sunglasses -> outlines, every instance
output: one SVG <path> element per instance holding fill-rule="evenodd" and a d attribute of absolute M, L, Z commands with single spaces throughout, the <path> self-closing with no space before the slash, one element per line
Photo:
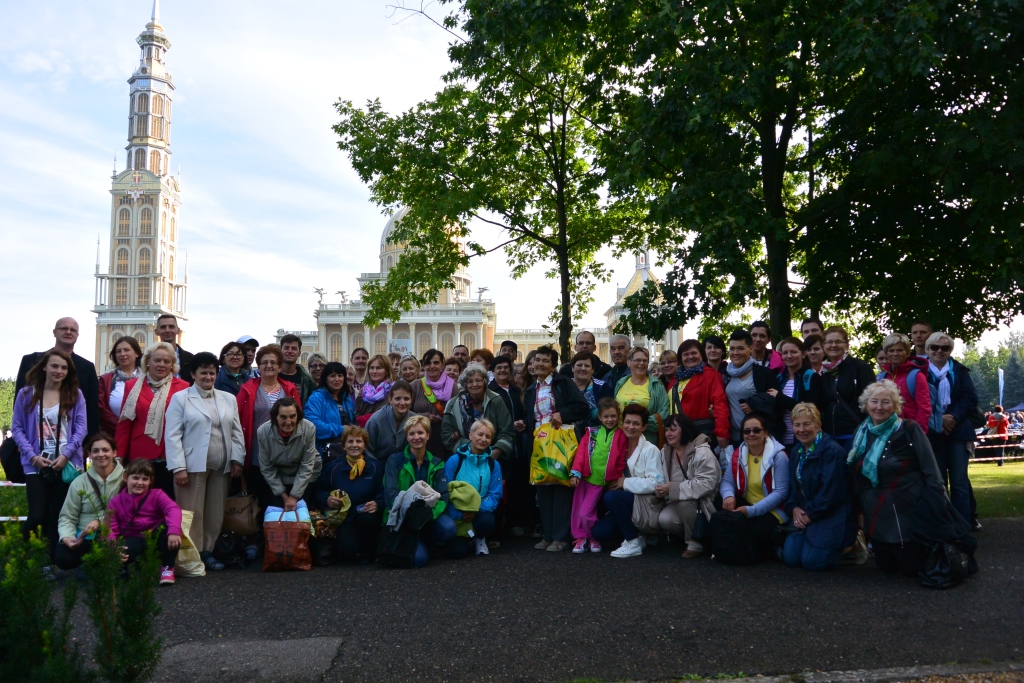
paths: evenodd
<path fill-rule="evenodd" d="M 953 347 L 949 345 L 933 345 L 929 347 L 929 351 L 939 351 L 947 353 L 951 352 Z"/>
<path fill-rule="evenodd" d="M 742 434 L 747 435 L 753 435 L 760 434 L 766 430 L 763 428 L 747 428 L 742 430 Z"/>

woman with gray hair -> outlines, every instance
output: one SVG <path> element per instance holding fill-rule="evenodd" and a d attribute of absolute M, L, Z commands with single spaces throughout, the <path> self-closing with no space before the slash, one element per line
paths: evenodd
<path fill-rule="evenodd" d="M 459 392 L 447 402 L 441 427 L 441 438 L 448 452 L 454 453 L 460 447 L 469 443 L 469 436 L 473 423 L 480 419 L 488 419 L 494 426 L 491 442 L 492 457 L 499 460 L 506 460 L 513 456 L 513 442 L 516 436 L 512 418 L 505 403 L 497 393 L 487 388 L 489 375 L 483 365 L 471 362 L 460 375 L 458 382 Z"/>
<path fill-rule="evenodd" d="M 917 423 L 927 435 L 929 431 L 928 423 L 931 415 L 931 398 L 927 376 L 928 366 L 927 359 L 910 354 L 912 347 L 909 337 L 900 333 L 893 333 L 884 339 L 882 346 L 886 361 L 882 366 L 882 371 L 878 376 L 879 380 L 888 379 L 894 382 L 899 389 L 903 404 L 902 417 Z"/>
<path fill-rule="evenodd" d="M 141 363 L 142 376 L 128 381 L 125 385 L 123 402 L 115 436 L 117 453 L 125 466 L 132 460 L 148 460 L 156 473 L 153 485 L 174 499 L 174 476 L 167 470 L 164 434 L 164 417 L 173 394 L 189 389 L 189 383 L 174 376 L 179 372 L 176 350 L 172 344 L 160 341 L 150 346 L 144 352 Z"/>
<path fill-rule="evenodd" d="M 900 417 L 903 402 L 898 387 L 889 379 L 865 387 L 858 404 L 868 417 L 856 431 L 847 459 L 855 505 L 863 515 L 864 532 L 872 543 L 878 567 L 884 571 L 916 576 L 923 567 L 932 547 L 921 540 L 922 536 L 932 538 L 946 530 L 952 530 L 956 537 L 933 540 L 960 544 L 970 538 L 967 523 L 952 510 L 946 497 L 940 472 L 928 438 L 918 424 Z"/>
<path fill-rule="evenodd" d="M 927 338 L 926 347 L 928 358 L 928 382 L 934 390 L 931 394 L 931 410 L 928 436 L 943 480 L 948 481 L 950 498 L 957 511 L 967 520 L 971 520 L 971 488 L 968 475 L 968 463 L 970 455 L 970 446 L 975 440 L 975 427 L 967 417 L 978 408 L 978 399 L 969 369 L 950 357 L 954 347 L 954 341 L 946 332 L 938 331 Z"/>

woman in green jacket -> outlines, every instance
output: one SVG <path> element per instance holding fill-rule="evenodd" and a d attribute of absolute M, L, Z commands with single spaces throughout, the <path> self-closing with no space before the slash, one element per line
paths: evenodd
<path fill-rule="evenodd" d="M 620 378 L 615 387 L 615 398 L 623 409 L 630 404 L 640 404 L 648 410 L 650 416 L 644 434 L 647 441 L 659 447 L 664 446 L 661 426 L 663 419 L 669 415 L 669 403 L 667 393 L 662 383 L 648 373 L 649 353 L 644 347 L 635 346 L 629 351 L 628 360 L 630 375 Z"/>
<path fill-rule="evenodd" d="M 85 439 L 82 453 L 91 460 L 91 466 L 86 473 L 78 476 L 71 484 L 58 519 L 58 537 L 60 541 L 56 547 L 54 559 L 57 566 L 67 571 L 82 565 L 83 557 L 91 550 L 93 537 L 103 522 L 109 501 L 118 491 L 122 480 L 123 468 L 116 458 L 115 438 L 101 431 Z"/>

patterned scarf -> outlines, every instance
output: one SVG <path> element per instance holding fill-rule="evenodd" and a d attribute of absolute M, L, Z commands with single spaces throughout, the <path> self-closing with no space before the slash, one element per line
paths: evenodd
<path fill-rule="evenodd" d="M 346 462 L 351 466 L 350 475 L 350 480 L 353 480 L 360 476 L 365 466 L 365 459 L 362 455 L 352 458 L 346 454 Z"/>
<path fill-rule="evenodd" d="M 134 421 L 136 417 L 137 404 L 144 384 L 148 384 L 154 393 L 147 415 L 144 434 L 152 439 L 158 446 L 161 442 L 164 429 L 164 417 L 173 376 L 169 374 L 162 380 L 155 380 L 147 374 L 146 376 L 137 380 L 123 405 L 120 420 Z"/>
<path fill-rule="evenodd" d="M 681 368 L 677 371 L 676 376 L 677 381 L 684 381 L 690 379 L 696 375 L 703 373 L 706 366 L 704 362 L 702 362 L 692 368 Z"/>
<path fill-rule="evenodd" d="M 845 353 L 839 360 L 833 362 L 825 360 L 822 365 L 823 371 L 827 371 L 834 378 L 838 376 L 838 371 L 839 367 L 847 358 L 849 354 Z"/>
<path fill-rule="evenodd" d="M 859 427 L 854 437 L 852 449 L 849 453 L 847 463 L 852 463 L 863 457 L 864 461 L 861 472 L 867 478 L 871 481 L 873 486 L 878 486 L 877 465 L 886 446 L 893 433 L 900 427 L 902 421 L 894 412 L 887 420 L 877 425 L 872 424 L 871 418 L 866 419 Z M 867 446 L 867 436 L 869 432 L 877 438 L 868 450 Z"/>
<path fill-rule="evenodd" d="M 476 409 L 469 395 L 468 391 L 463 391 L 458 395 L 462 421 L 462 432 L 467 438 L 475 422 L 482 417 L 484 411 Z"/>
<path fill-rule="evenodd" d="M 141 372 L 140 368 L 135 368 L 130 376 L 119 369 L 118 367 L 114 372 L 111 390 L 112 392 L 118 383 L 126 382 L 129 380 L 138 378 L 140 376 Z"/>
<path fill-rule="evenodd" d="M 795 448 L 795 454 L 798 459 L 797 470 L 796 468 L 797 480 L 801 479 L 802 471 L 808 455 L 816 449 L 823 437 L 823 432 L 819 431 L 813 443 L 808 447 L 801 442 L 797 441 Z"/>
<path fill-rule="evenodd" d="M 378 403 L 386 397 L 391 388 L 392 383 L 385 380 L 375 388 L 372 384 L 368 382 L 363 385 L 361 393 L 362 399 L 365 403 L 374 404 Z"/>

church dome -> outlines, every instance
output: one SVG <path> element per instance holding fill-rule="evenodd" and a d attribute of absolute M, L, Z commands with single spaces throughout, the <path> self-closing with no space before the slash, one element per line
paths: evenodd
<path fill-rule="evenodd" d="M 388 249 L 387 245 L 391 242 L 391 237 L 400 221 L 408 211 L 408 207 L 402 207 L 391 216 L 386 225 L 382 234 L 380 244 L 380 251 L 381 257 Z M 391 250 L 395 249 L 393 244 Z"/>

